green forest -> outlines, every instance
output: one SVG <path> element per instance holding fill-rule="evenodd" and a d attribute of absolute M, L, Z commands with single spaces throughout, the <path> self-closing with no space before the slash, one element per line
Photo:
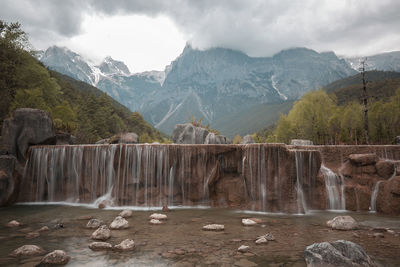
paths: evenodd
<path fill-rule="evenodd" d="M 77 81 L 71 78 L 49 70 L 34 57 L 34 53 L 29 51 L 30 47 L 26 33 L 22 30 L 19 23 L 6 23 L 0 20 L 0 127 L 5 118 L 9 117 L 15 109 L 24 107 L 41 109 L 49 112 L 52 116 L 56 132 L 66 132 L 76 136 L 78 143 L 93 143 L 101 139 L 107 138 L 122 132 L 135 132 L 139 135 L 140 142 L 168 142 L 166 136 L 156 130 L 137 112 L 132 112 L 98 89 L 85 83 Z"/>
<path fill-rule="evenodd" d="M 282 142 L 288 144 L 291 139 L 305 139 L 310 140 L 317 144 L 365 144 L 366 140 L 363 125 L 363 111 L 364 107 L 353 93 L 353 97 L 347 96 L 347 100 L 338 104 L 338 98 L 345 99 L 340 92 L 337 96 L 335 93 L 328 94 L 326 91 L 322 90 L 308 92 L 300 100 L 295 102 L 293 107 L 287 115 L 281 115 L 279 120 L 275 128 L 265 130 L 255 134 L 256 141 L 263 142 Z M 380 99 L 370 97 L 368 107 L 369 135 L 369 144 L 391 144 L 396 136 L 400 134 L 400 85 L 390 97 L 378 98 Z M 347 93 L 350 92 L 347 90 L 340 90 Z M 361 92 L 361 88 L 357 91 Z"/>

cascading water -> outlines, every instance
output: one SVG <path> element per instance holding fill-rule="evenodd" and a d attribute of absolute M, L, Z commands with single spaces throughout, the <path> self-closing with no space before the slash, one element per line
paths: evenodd
<path fill-rule="evenodd" d="M 326 190 L 328 194 L 329 205 L 329 209 L 334 210 L 345 210 L 345 206 L 344 183 L 344 178 L 341 174 L 339 181 L 339 176 L 331 170 L 325 166 L 321 164 L 321 171 L 323 175 L 325 180 Z"/>
<path fill-rule="evenodd" d="M 303 168 L 303 164 L 304 160 L 303 158 L 304 152 L 302 151 L 295 151 L 296 171 L 296 178 L 297 176 L 296 185 L 297 199 L 298 213 L 306 212 L 307 211 L 307 207 L 302 185 L 304 181 L 302 181 L 304 173 Z"/>
<path fill-rule="evenodd" d="M 314 164 L 314 153 L 320 155 L 315 151 L 289 151 L 283 144 L 219 145 L 150 145 L 146 144 L 134 145 L 117 144 L 117 145 L 47 146 L 32 147 L 26 166 L 19 196 L 19 202 L 41 202 L 46 201 L 57 202 L 61 201 L 99 204 L 104 202 L 108 205 L 154 207 L 181 205 L 205 205 L 230 206 L 261 211 L 269 211 L 273 212 L 284 211 L 301 213 L 307 210 L 307 203 L 312 197 L 315 176 L 320 164 Z M 304 184 L 308 190 L 303 192 Z M 295 166 L 296 172 L 292 172 Z"/>
<path fill-rule="evenodd" d="M 376 206 L 376 201 L 379 191 L 379 187 L 382 181 L 378 181 L 375 185 L 371 196 L 371 205 L 370 203 L 371 212 L 375 212 L 377 211 Z"/>

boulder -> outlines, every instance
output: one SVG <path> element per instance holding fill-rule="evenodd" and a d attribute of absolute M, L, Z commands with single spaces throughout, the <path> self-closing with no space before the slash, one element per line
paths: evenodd
<path fill-rule="evenodd" d="M 376 266 L 374 262 L 370 258 L 362 247 L 352 242 L 344 240 L 340 240 L 333 242 L 329 242 L 315 243 L 307 247 L 304 252 L 306 262 L 307 266 L 341 266 L 345 267 L 362 266 Z"/>
<path fill-rule="evenodd" d="M 103 223 L 104 225 L 103 221 L 102 221 L 98 219 L 90 219 L 87 224 L 86 227 L 88 228 L 95 229 L 99 228 Z"/>
<path fill-rule="evenodd" d="M 124 217 L 118 216 L 117 216 L 110 225 L 110 229 L 117 229 L 115 230 L 121 229 L 125 229 L 129 227 L 128 221 L 123 218 Z"/>
<path fill-rule="evenodd" d="M 200 127 L 193 126 L 190 122 L 186 124 L 177 124 L 174 128 L 171 136 L 174 143 L 179 144 L 204 144 L 206 138 L 209 133 L 207 129 Z"/>
<path fill-rule="evenodd" d="M 132 217 L 133 212 L 131 211 L 133 210 L 124 210 L 120 212 L 119 215 L 120 216 L 124 218 L 127 218 Z"/>
<path fill-rule="evenodd" d="M 128 132 L 126 133 L 122 133 L 114 136 L 110 138 L 109 142 L 111 143 L 109 144 L 134 144 L 139 143 L 139 137 L 136 133 L 132 132 Z"/>
<path fill-rule="evenodd" d="M 132 132 L 128 132 L 126 133 L 121 133 L 113 136 L 109 138 L 103 139 L 100 140 L 95 143 L 97 144 L 135 144 L 139 143 L 139 137 L 136 133 Z"/>
<path fill-rule="evenodd" d="M 46 254 L 43 258 L 41 262 L 41 264 L 46 265 L 63 265 L 67 264 L 70 259 L 70 258 L 66 253 L 65 251 L 61 250 L 54 250 L 53 252 Z"/>
<path fill-rule="evenodd" d="M 348 157 L 352 164 L 362 166 L 370 165 L 374 165 L 378 160 L 378 158 L 376 154 L 372 153 L 368 154 L 350 154 Z"/>
<path fill-rule="evenodd" d="M 242 225 L 247 226 L 252 226 L 257 224 L 258 223 L 250 219 L 242 219 Z"/>
<path fill-rule="evenodd" d="M 119 244 L 114 246 L 114 249 L 120 251 L 130 251 L 135 249 L 135 244 L 133 240 L 129 239 L 125 239 Z"/>
<path fill-rule="evenodd" d="M 358 223 L 350 216 L 338 216 L 327 222 L 327 226 L 331 227 L 332 229 L 341 230 L 353 230 L 358 228 Z"/>
<path fill-rule="evenodd" d="M 165 220 L 167 219 L 167 215 L 158 213 L 154 213 L 150 215 L 149 218 L 152 219 L 161 220 Z"/>
<path fill-rule="evenodd" d="M 261 237 L 257 238 L 255 242 L 257 245 L 262 244 L 268 243 L 268 240 L 264 237 Z"/>
<path fill-rule="evenodd" d="M 203 228 L 202 229 L 206 231 L 223 231 L 224 229 L 224 225 L 216 224 L 211 224 L 203 226 Z"/>
<path fill-rule="evenodd" d="M 241 245 L 238 249 L 238 251 L 244 253 L 249 251 L 250 247 L 245 245 Z"/>
<path fill-rule="evenodd" d="M 10 256 L 15 257 L 26 257 L 33 256 L 42 255 L 46 253 L 47 252 L 40 247 L 35 245 L 24 245 L 16 249 L 11 253 L 10 252 Z"/>
<path fill-rule="evenodd" d="M 269 241 L 275 241 L 275 238 L 273 234 L 271 233 L 267 233 L 267 234 L 257 237 L 257 239 L 261 239 L 264 238 Z"/>
<path fill-rule="evenodd" d="M 306 146 L 313 145 L 313 142 L 310 140 L 297 139 L 293 139 L 292 138 L 291 143 L 290 145 L 297 146 Z"/>
<path fill-rule="evenodd" d="M 384 160 L 380 160 L 376 163 L 376 167 L 377 173 L 380 177 L 387 179 L 392 177 L 395 172 L 395 165 L 393 161 Z"/>
<path fill-rule="evenodd" d="M 104 242 L 93 242 L 91 243 L 90 243 L 88 247 L 92 250 L 110 250 L 112 249 L 112 245 L 110 243 Z"/>
<path fill-rule="evenodd" d="M 229 144 L 232 142 L 229 139 L 222 135 L 217 135 L 214 133 L 209 133 L 206 137 L 204 143 L 205 144 Z"/>
<path fill-rule="evenodd" d="M 76 137 L 68 133 L 57 133 L 56 136 L 56 145 L 72 145 L 76 143 Z"/>
<path fill-rule="evenodd" d="M 110 238 L 111 236 L 111 232 L 107 226 L 105 225 L 101 225 L 96 231 L 92 233 L 91 238 L 92 239 L 96 240 L 100 240 L 104 241 Z"/>
<path fill-rule="evenodd" d="M 159 220 L 155 219 L 151 219 L 149 222 L 150 224 L 157 225 L 161 224 L 163 223 Z"/>
<path fill-rule="evenodd" d="M 395 176 L 390 179 L 381 183 L 376 200 L 376 210 L 381 213 L 397 215 L 400 214 L 400 176 Z"/>
<path fill-rule="evenodd" d="M 26 158 L 26 154 L 29 146 L 43 144 L 56 144 L 56 139 L 52 119 L 49 113 L 41 110 L 28 108 L 23 108 L 15 110 L 12 117 L 4 120 L 2 132 L 3 146 L 7 153 L 16 156 L 19 162 L 24 162 Z"/>
<path fill-rule="evenodd" d="M 12 227 L 10 228 L 14 227 L 18 227 L 21 226 L 21 223 L 15 220 L 13 220 L 9 222 L 5 225 L 8 227 Z"/>
<path fill-rule="evenodd" d="M 253 139 L 252 135 L 245 135 L 242 140 L 241 144 L 251 144 L 255 143 L 254 138 Z"/>

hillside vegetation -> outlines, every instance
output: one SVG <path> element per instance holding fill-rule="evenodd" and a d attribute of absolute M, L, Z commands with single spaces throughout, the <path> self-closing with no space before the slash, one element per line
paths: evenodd
<path fill-rule="evenodd" d="M 360 85 L 351 85 L 347 87 L 332 89 L 330 96 L 323 90 L 313 91 L 306 94 L 298 101 L 294 105 L 288 115 L 281 115 L 281 116 L 275 129 L 268 134 L 263 141 L 289 143 L 291 139 L 306 139 L 311 140 L 316 144 L 365 144 L 366 140 L 363 125 L 363 107 L 360 103 Z M 400 134 L 400 85 L 394 80 L 389 79 L 381 81 L 377 81 L 368 85 L 368 95 L 380 97 L 369 97 L 368 111 L 369 129 L 369 144 L 391 144 L 396 136 Z M 341 98 L 341 102 L 337 101 Z"/>
<path fill-rule="evenodd" d="M 96 88 L 68 77 L 47 69 L 26 50 L 28 43 L 26 35 L 21 29 L 18 23 L 8 24 L 0 20 L 0 123 L 16 109 L 24 107 L 43 109 L 51 113 L 56 130 L 70 133 L 76 136 L 78 143 L 93 143 L 101 139 L 109 137 L 120 132 L 133 131 L 139 134 L 141 142 L 164 141 L 164 136 L 145 121 L 141 115 L 136 112 L 132 113 L 126 108 Z"/>

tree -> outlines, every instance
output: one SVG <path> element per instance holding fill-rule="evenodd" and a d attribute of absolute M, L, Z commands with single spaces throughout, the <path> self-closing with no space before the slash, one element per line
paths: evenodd
<path fill-rule="evenodd" d="M 365 140 L 367 144 L 369 144 L 369 140 L 368 113 L 368 98 L 366 85 L 365 72 L 366 58 L 362 61 L 361 62 L 361 67 L 360 69 L 362 74 L 363 92 L 362 97 L 362 101 L 364 108 L 364 124 Z"/>
<path fill-rule="evenodd" d="M 240 135 L 236 135 L 233 140 L 233 144 L 240 144 L 242 141 L 242 137 Z"/>

